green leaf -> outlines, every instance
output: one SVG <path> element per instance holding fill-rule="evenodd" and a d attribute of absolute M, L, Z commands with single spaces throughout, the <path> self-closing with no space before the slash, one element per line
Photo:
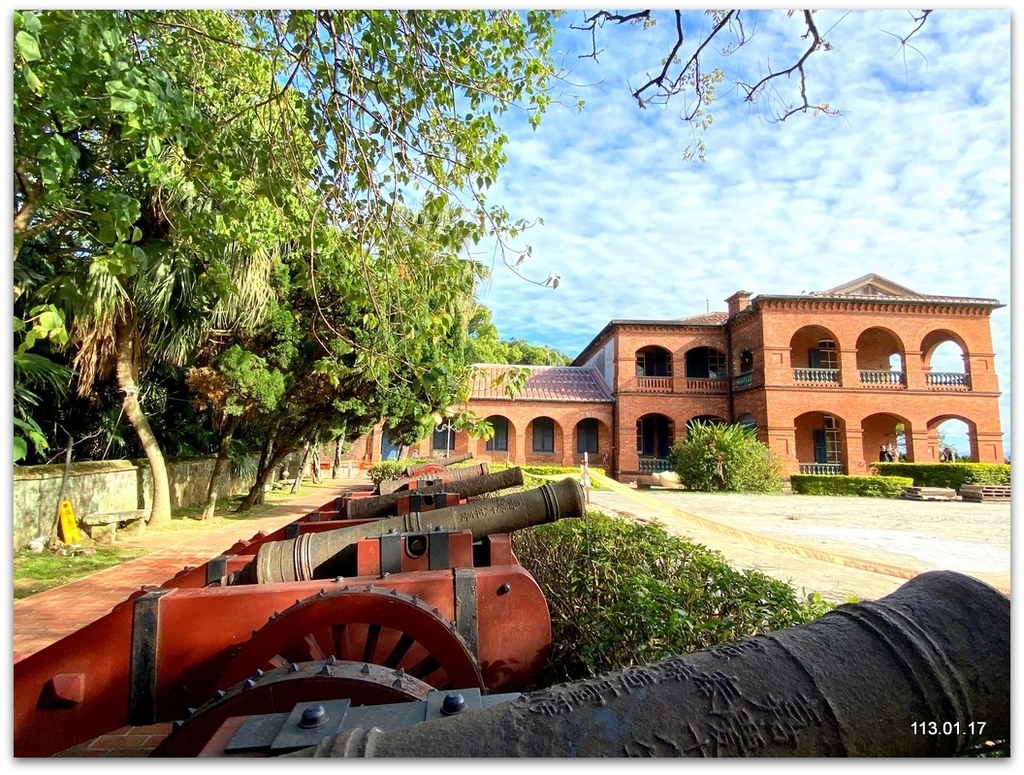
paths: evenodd
<path fill-rule="evenodd" d="M 37 39 L 28 32 L 22 30 L 17 33 L 15 37 L 15 43 L 19 54 L 28 62 L 42 59 Z"/>
<path fill-rule="evenodd" d="M 22 69 L 27 84 L 32 91 L 38 95 L 42 95 L 44 91 L 44 87 L 42 83 L 31 68 L 26 63 Z"/>
<path fill-rule="evenodd" d="M 16 436 L 13 439 L 13 455 L 12 462 L 17 462 L 27 456 L 27 444 L 23 438 Z"/>
<path fill-rule="evenodd" d="M 138 109 L 138 103 L 134 100 L 117 96 L 112 96 L 110 106 L 111 110 L 115 112 L 132 113 Z"/>

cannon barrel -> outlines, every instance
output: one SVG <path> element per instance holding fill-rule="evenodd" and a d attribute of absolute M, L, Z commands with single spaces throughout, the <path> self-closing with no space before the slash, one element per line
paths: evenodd
<path fill-rule="evenodd" d="M 451 465 L 474 458 L 474 453 L 470 452 L 424 463 L 416 464 L 407 466 L 405 470 L 405 476 L 410 478 L 415 477 L 420 474 L 425 470 L 440 465 L 446 468 Z"/>
<path fill-rule="evenodd" d="M 844 605 L 807 624 L 529 694 L 493 707 L 395 729 L 350 729 L 325 738 L 317 746 L 294 753 L 298 756 L 431 757 L 911 757 L 958 756 L 991 742 L 1010 741 L 1010 605 L 1008 597 L 979 580 L 946 570 L 921 574 L 880 600 Z"/>
<path fill-rule="evenodd" d="M 456 481 L 485 475 L 489 473 L 489 464 L 484 462 L 469 467 L 447 470 L 442 474 L 437 475 L 452 481 Z M 380 495 L 389 494 L 404 488 L 418 480 L 415 476 L 382 481 L 378 488 Z"/>
<path fill-rule="evenodd" d="M 467 498 L 523 485 L 524 481 L 522 469 L 515 467 L 494 473 L 459 480 L 457 484 L 443 483 L 417 487 L 416 493 L 435 493 L 455 490 L 462 497 Z M 387 494 L 354 499 L 347 502 L 345 516 L 349 519 L 375 519 L 392 513 L 399 499 L 409 494 L 408 492 L 395 492 Z"/>
<path fill-rule="evenodd" d="M 259 549 L 255 559 L 238 576 L 238 582 L 274 583 L 329 578 L 341 575 L 353 575 L 344 551 L 364 538 L 384 535 L 390 532 L 405 533 L 425 533 L 435 530 L 471 530 L 474 541 L 492 534 L 505 533 L 565 518 L 579 518 L 585 515 L 585 500 L 581 485 L 572 478 L 537 488 L 459 506 L 412 513 L 318 533 L 304 533 L 293 539 L 265 543 Z"/>

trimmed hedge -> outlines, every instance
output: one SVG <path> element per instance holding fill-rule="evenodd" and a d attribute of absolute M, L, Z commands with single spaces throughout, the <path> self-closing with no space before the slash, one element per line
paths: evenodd
<path fill-rule="evenodd" d="M 405 477 L 405 470 L 410 463 L 408 459 L 405 460 L 401 460 L 381 461 L 371 466 L 367 471 L 368 476 L 373 483 L 378 486 L 384 481 L 389 481 Z"/>
<path fill-rule="evenodd" d="M 874 462 L 869 465 L 882 477 L 910 477 L 915 487 L 940 487 L 951 488 L 958 491 L 964 485 L 1009 485 L 1011 481 L 1011 465 L 1003 463 L 893 463 Z"/>
<path fill-rule="evenodd" d="M 848 476 L 795 474 L 790 477 L 793 493 L 808 495 L 822 495 L 897 498 L 907 488 L 914 485 L 913 478 L 897 476 Z"/>
<path fill-rule="evenodd" d="M 719 552 L 671 533 L 659 521 L 640 522 L 589 510 L 586 519 L 566 519 L 513 532 L 512 539 L 515 555 L 536 580 L 547 599 L 551 615 L 552 649 L 547 665 L 533 688 L 582 679 L 630 666 L 643 664 L 812 621 L 835 607 L 815 593 L 803 594 L 790 585 L 757 571 L 741 571 L 731 567 Z"/>

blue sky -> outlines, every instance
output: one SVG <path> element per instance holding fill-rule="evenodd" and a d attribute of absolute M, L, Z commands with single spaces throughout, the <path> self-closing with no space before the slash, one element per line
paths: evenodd
<path fill-rule="evenodd" d="M 782 123 L 771 123 L 731 90 L 740 73 L 751 79 L 766 62 L 781 63 L 778 45 L 801 51 L 800 20 L 779 11 L 746 12 L 746 29 L 755 31 L 754 44 L 723 61 L 726 77 L 710 110 L 715 122 L 705 135 L 706 163 L 684 161 L 682 152 L 693 140 L 692 129 L 679 118 L 681 103 L 641 110 L 629 94 L 657 66 L 672 28 L 665 20 L 653 30 L 603 28 L 598 62 L 577 57 L 590 49 L 587 35 L 567 28 L 584 17 L 580 10 L 567 13 L 556 46 L 570 72 L 566 89 L 587 101 L 582 113 L 567 105 L 552 105 L 537 132 L 513 116 L 506 121 L 508 163 L 488 198 L 520 218 L 544 220 L 521 237 L 534 251 L 520 269 L 538 281 L 550 274 L 560 277 L 557 290 L 534 286 L 498 264 L 478 299 L 490 308 L 501 336 L 549 345 L 574 357 L 611 318 L 666 319 L 725 309 L 724 299 L 741 288 L 756 294 L 790 294 L 827 289 L 872 272 L 922 293 L 1000 299 L 1006 306 L 991 315 L 1006 453 L 1010 453 L 1010 262 L 1011 252 L 1010 11 L 936 10 L 908 51 L 900 52 L 896 36 L 915 26 L 906 10 L 819 11 L 818 25 L 835 48 L 808 62 L 808 99 L 843 111 L 843 117 L 798 115 Z"/>

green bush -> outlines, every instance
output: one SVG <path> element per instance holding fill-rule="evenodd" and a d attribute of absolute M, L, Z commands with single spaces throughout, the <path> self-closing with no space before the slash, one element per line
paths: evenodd
<path fill-rule="evenodd" d="M 368 476 L 373 483 L 379 487 L 382 482 L 402 478 L 405 476 L 405 470 L 410 464 L 410 460 L 390 460 L 388 461 L 381 461 L 371 466 L 367 471 Z"/>
<path fill-rule="evenodd" d="M 922 487 L 943 487 L 958 490 L 965 485 L 1009 485 L 1011 481 L 1011 465 L 1003 463 L 892 463 L 874 462 L 869 465 L 881 476 L 910 477 L 913 481 L 913 486 Z"/>
<path fill-rule="evenodd" d="M 536 686 L 580 679 L 635 664 L 643 664 L 768 631 L 782 629 L 817 618 L 833 607 L 815 594 L 804 601 L 791 586 L 756 571 L 740 571 L 731 567 L 720 553 L 671 534 L 660 525 L 613 518 L 591 510 L 585 519 L 563 520 L 513 533 L 514 552 L 521 563 L 534 576 L 547 598 L 552 622 L 552 654 Z"/>
<path fill-rule="evenodd" d="M 769 492 L 781 490 L 781 462 L 775 453 L 757 440 L 753 430 L 741 424 L 727 425 L 697 421 L 690 426 L 687 441 L 675 444 L 668 453 L 668 462 L 684 487 L 700 491 Z"/>
<path fill-rule="evenodd" d="M 900 496 L 905 489 L 913 485 L 913 480 L 908 477 L 886 476 L 841 476 L 794 474 L 790 479 L 793 492 L 798 494 L 895 498 Z"/>

